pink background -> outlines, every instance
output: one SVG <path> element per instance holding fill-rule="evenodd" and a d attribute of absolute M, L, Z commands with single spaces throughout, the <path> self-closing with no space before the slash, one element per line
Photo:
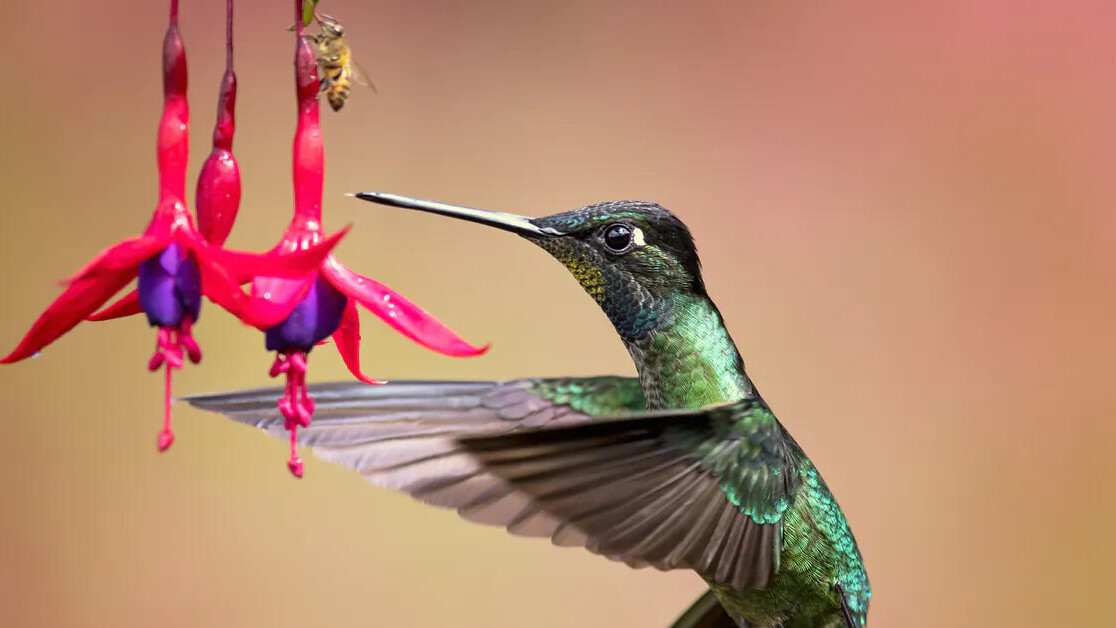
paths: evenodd
<path fill-rule="evenodd" d="M 1114 536 L 1116 293 L 1116 141 L 1116 5 L 1110 2 L 762 2 L 325 1 L 322 9 L 341 18 L 382 95 L 357 92 L 341 115 L 327 114 L 326 227 L 357 226 L 338 251 L 345 263 L 398 289 L 475 342 L 494 344 L 485 358 L 458 361 L 423 351 L 367 317 L 364 355 L 370 374 L 390 378 L 509 378 L 532 375 L 633 373 L 631 362 L 602 315 L 556 262 L 505 233 L 348 200 L 341 193 L 373 188 L 537 216 L 619 197 L 659 201 L 689 223 L 700 245 L 708 285 L 767 400 L 819 465 L 854 527 L 874 585 L 873 626 L 1110 626 Z M 176 444 L 165 456 L 155 453 L 161 394 L 159 378 L 143 370 L 155 335 L 138 319 L 82 327 L 32 361 L 0 369 L 4 478 L 0 485 L 0 603 L 8 625 L 85 627 L 538 626 L 666 626 L 703 587 L 695 574 L 630 570 L 590 554 L 509 536 L 367 485 L 356 474 L 310 459 L 301 483 L 286 473 L 284 443 L 213 416 L 179 407 Z M 143 228 L 155 201 L 154 136 L 160 106 L 159 59 L 166 4 L 62 1 L 5 9 L 0 147 L 0 342 L 6 352 L 58 290 L 57 283 L 103 246 Z M 295 120 L 289 2 L 240 2 L 237 62 L 241 86 L 236 147 L 244 178 L 244 201 L 230 245 L 260 249 L 275 243 L 291 209 L 289 149 Z M 197 333 L 207 360 L 178 376 L 178 393 L 269 385 L 263 338 L 207 304 Z M 223 57 L 223 2 L 182 0 L 182 27 L 189 57 L 194 126 L 191 178 L 207 154 Z M 324 349 L 313 360 L 312 381 L 346 377 L 336 353 Z"/>

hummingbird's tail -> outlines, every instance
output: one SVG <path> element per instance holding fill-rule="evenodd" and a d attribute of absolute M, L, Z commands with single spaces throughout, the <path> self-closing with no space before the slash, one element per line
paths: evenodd
<path fill-rule="evenodd" d="M 672 624 L 671 628 L 748 628 L 747 623 L 742 620 L 739 624 L 730 617 L 718 600 L 712 590 L 708 590 L 700 597 Z"/>

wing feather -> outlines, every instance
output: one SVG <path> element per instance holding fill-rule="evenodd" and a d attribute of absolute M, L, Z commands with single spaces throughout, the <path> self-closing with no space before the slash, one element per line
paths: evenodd
<path fill-rule="evenodd" d="M 379 387 L 335 383 L 310 388 L 317 406 L 313 423 L 298 435 L 322 459 L 356 470 L 372 483 L 408 493 L 427 504 L 454 509 L 469 520 L 505 527 L 516 535 L 549 537 L 560 546 L 579 546 L 634 567 L 691 568 L 712 582 L 740 589 L 765 587 L 778 568 L 782 513 L 792 501 L 796 484 L 784 430 L 760 401 L 748 401 L 706 410 L 645 412 L 637 379 L 605 377 L 493 382 L 398 382 Z M 187 398 L 188 402 L 285 438 L 283 420 L 274 407 L 280 389 Z"/>
<path fill-rule="evenodd" d="M 582 544 L 591 551 L 633 566 L 651 565 L 661 569 L 692 568 L 713 582 L 740 589 L 765 587 L 777 568 L 777 549 L 782 530 L 779 515 L 791 501 L 795 487 L 790 470 L 790 454 L 777 421 L 756 401 L 703 412 L 647 413 L 623 419 L 607 419 L 583 424 L 461 440 L 461 445 L 480 461 L 484 470 L 529 496 L 528 527 L 521 522 L 504 523 L 540 535 L 552 530 L 552 540 L 561 545 Z M 736 483 L 726 487 L 726 477 Z"/>

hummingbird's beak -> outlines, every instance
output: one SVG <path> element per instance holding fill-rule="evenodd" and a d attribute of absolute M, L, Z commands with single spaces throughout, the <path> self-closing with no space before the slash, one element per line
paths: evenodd
<path fill-rule="evenodd" d="M 538 227 L 530 218 L 508 213 L 478 209 L 413 198 L 389 193 L 375 192 L 361 192 L 350 196 L 378 204 L 422 211 L 479 223 L 528 237 L 552 237 L 564 235 L 551 227 Z"/>

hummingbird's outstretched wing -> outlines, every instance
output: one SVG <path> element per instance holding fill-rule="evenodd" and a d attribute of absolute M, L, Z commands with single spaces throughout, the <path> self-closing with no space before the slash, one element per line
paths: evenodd
<path fill-rule="evenodd" d="M 779 567 L 783 512 L 789 508 L 798 485 L 791 443 L 782 427 L 761 401 L 753 400 L 701 410 L 655 412 L 489 437 L 463 437 L 459 442 L 485 476 L 500 480 L 480 491 L 472 484 L 478 475 L 432 477 L 407 489 L 425 495 L 437 490 L 457 508 L 486 515 L 477 519 L 506 525 L 512 533 L 549 537 L 558 545 L 579 546 L 634 567 L 654 566 L 659 569 L 691 568 L 710 582 L 736 589 L 765 588 Z"/>
<path fill-rule="evenodd" d="M 644 405 L 636 379 L 605 377 L 522 380 L 511 382 L 397 382 L 378 387 L 355 384 L 329 384 L 310 387 L 317 404 L 312 425 L 299 431 L 300 443 L 314 447 L 315 456 L 354 469 L 374 484 L 409 493 L 425 503 L 455 509 L 468 520 L 505 526 L 514 534 L 550 537 L 557 545 L 580 546 L 635 567 L 690 568 L 710 581 L 739 589 L 764 587 L 778 569 L 782 514 L 792 502 L 798 479 L 792 469 L 790 439 L 760 400 L 696 411 L 643 412 L 626 418 L 591 418 L 633 412 Z M 284 421 L 275 406 L 280 388 L 185 398 L 195 407 L 221 413 L 285 439 Z"/>
<path fill-rule="evenodd" d="M 504 433 L 510 430 L 581 422 L 593 416 L 620 415 L 646 409 L 638 378 L 616 376 L 522 379 L 503 382 L 477 381 L 394 381 L 382 386 L 371 386 L 355 382 L 316 384 L 308 387 L 316 405 L 313 424 L 299 432 L 301 443 L 318 447 L 319 454 L 332 443 L 350 447 L 391 441 L 389 447 L 410 439 L 419 440 L 438 437 Z M 276 400 L 282 396 L 282 389 L 273 387 L 179 398 L 191 405 L 264 430 L 278 437 L 287 438 L 282 418 L 277 411 Z"/>

